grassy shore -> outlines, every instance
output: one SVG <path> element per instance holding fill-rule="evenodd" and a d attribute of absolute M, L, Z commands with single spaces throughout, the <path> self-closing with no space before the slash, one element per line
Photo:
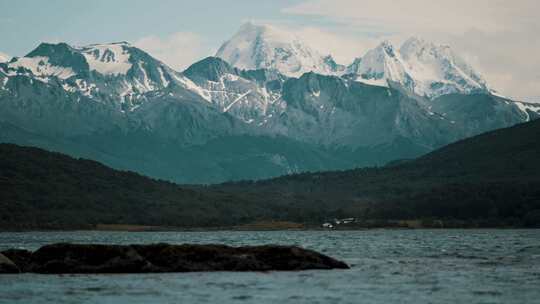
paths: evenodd
<path fill-rule="evenodd" d="M 375 229 L 487 229 L 520 229 L 527 228 L 509 221 L 507 222 L 484 220 L 469 221 L 451 220 L 420 220 L 361 220 L 353 223 L 336 225 L 331 229 L 323 228 L 320 224 L 308 223 L 301 223 L 285 221 L 257 221 L 249 224 L 230 226 L 179 227 L 171 226 L 155 226 L 132 224 L 101 224 L 82 226 L 72 226 L 66 227 L 47 225 L 32 227 L 18 227 L 14 228 L 4 227 L 0 228 L 0 232 L 18 232 L 41 231 L 108 231 L 131 232 L 155 232 L 178 231 L 193 232 L 216 231 L 326 231 L 330 230 L 343 231 L 347 231 Z"/>

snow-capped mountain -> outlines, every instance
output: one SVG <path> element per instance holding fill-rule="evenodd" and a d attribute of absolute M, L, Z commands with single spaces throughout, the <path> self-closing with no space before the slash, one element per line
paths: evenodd
<path fill-rule="evenodd" d="M 173 82 L 198 95 L 197 87 L 188 79 L 143 51 L 124 42 L 105 44 L 98 44 L 80 47 L 74 47 L 64 43 L 51 44 L 43 43 L 27 55 L 12 61 L 7 66 L 6 73 L 13 75 L 33 75 L 38 81 L 49 82 L 53 78 L 62 81 L 62 86 L 67 90 L 73 92 L 79 92 L 86 96 L 105 102 L 113 103 L 125 110 L 131 110 L 139 105 L 141 96 L 146 93 L 164 88 Z"/>
<path fill-rule="evenodd" d="M 4 53 L 0 52 L 0 63 L 8 62 L 11 58 L 10 56 Z"/>
<path fill-rule="evenodd" d="M 233 179 L 262 178 L 295 172 L 341 169 L 370 165 L 381 165 L 391 160 L 415 157 L 448 143 L 483 132 L 539 118 L 540 105 L 517 102 L 491 94 L 481 77 L 447 48 L 433 45 L 418 39 L 408 41 L 398 50 L 386 41 L 346 68 L 328 56 L 322 57 L 293 38 L 275 34 L 274 29 L 248 24 L 219 53 L 229 52 L 238 61 L 236 66 L 218 57 L 209 57 L 193 64 L 183 72 L 175 71 L 149 54 L 124 42 L 75 47 L 64 43 L 40 45 L 26 56 L 0 64 L 0 141 L 36 146 L 101 161 L 116 168 L 134 170 L 151 176 L 186 183 L 220 182 Z M 238 67 L 238 63 L 251 67 L 261 69 L 247 70 Z M 319 72 L 302 73 L 311 67 Z"/>
<path fill-rule="evenodd" d="M 493 126 L 511 124 L 530 119 L 529 114 L 523 110 L 526 104 L 516 103 L 486 94 L 469 97 L 459 94 L 457 99 L 466 103 L 470 100 L 479 100 L 476 107 L 489 114 L 471 117 L 469 122 L 462 118 L 474 112 L 467 110 L 467 114 L 456 111 L 445 110 L 449 101 L 437 98 L 430 100 L 415 94 L 400 86 L 385 87 L 378 85 L 364 84 L 353 75 L 346 77 L 316 74 L 312 72 L 303 74 L 300 78 L 287 78 L 278 73 L 267 70 L 244 71 L 233 67 L 218 57 L 209 57 L 194 64 L 183 73 L 200 87 L 208 102 L 220 110 L 244 122 L 261 134 L 279 135 L 306 143 L 331 147 L 344 147 L 354 149 L 388 144 L 400 138 L 412 139 L 418 150 L 431 149 L 454 140 L 494 128 Z M 540 113 L 540 107 L 532 109 L 534 118 Z"/>
<path fill-rule="evenodd" d="M 307 72 L 316 72 L 322 74 L 334 74 L 341 68 L 335 63 L 331 57 L 321 55 L 317 51 L 310 47 L 298 37 L 293 34 L 269 25 L 260 25 L 249 22 L 242 26 L 235 35 L 221 46 L 215 56 L 220 57 L 235 67 L 242 69 L 252 70 L 257 69 L 274 69 L 287 76 L 298 77 Z"/>
<path fill-rule="evenodd" d="M 257 69 L 274 69 L 289 77 L 298 77 L 307 72 L 313 72 L 325 75 L 336 75 L 353 74 L 357 75 L 357 81 L 372 85 L 387 86 L 394 84 L 399 85 L 418 95 L 433 98 L 447 94 L 456 93 L 468 94 L 478 92 L 486 92 L 491 91 L 483 77 L 448 46 L 435 44 L 416 37 L 410 38 L 399 48 L 394 47 L 390 41 L 384 41 L 374 49 L 367 51 L 365 55 L 356 59 L 347 67 L 335 62 L 331 55 L 323 56 L 292 33 L 267 25 L 258 25 L 251 23 L 245 23 L 233 37 L 222 45 L 216 55 L 237 68 L 250 70 Z"/>
<path fill-rule="evenodd" d="M 384 41 L 374 49 L 368 51 L 363 57 L 355 59 L 355 61 L 347 68 L 347 73 L 352 74 L 357 74 L 358 76 L 357 80 L 371 85 L 388 86 L 388 79 L 399 83 L 408 88 L 412 80 L 408 73 L 407 73 L 405 65 L 401 57 L 392 44 L 388 41 Z"/>
<path fill-rule="evenodd" d="M 391 83 L 399 84 L 418 95 L 433 98 L 447 94 L 456 93 L 469 94 L 479 92 L 488 92 L 489 88 L 485 80 L 469 65 L 448 46 L 442 45 L 436 45 L 419 38 L 413 37 L 404 42 L 398 51 L 390 42 L 385 41 L 374 49 L 370 50 L 362 57 L 357 59 L 348 67 L 347 72 L 358 75 L 356 80 L 375 85 L 387 86 Z"/>

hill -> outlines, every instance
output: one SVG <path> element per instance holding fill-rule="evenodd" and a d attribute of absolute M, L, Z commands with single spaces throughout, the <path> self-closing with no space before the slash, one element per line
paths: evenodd
<path fill-rule="evenodd" d="M 90 228 L 97 224 L 128 224 L 197 227 L 228 225 L 242 222 L 243 213 L 256 214 L 258 207 L 230 199 L 228 194 L 206 194 L 183 188 L 169 182 L 151 179 L 134 173 L 114 170 L 94 161 L 72 158 L 63 154 L 49 152 L 36 148 L 23 147 L 9 144 L 0 144 L 0 229 L 47 229 Z"/>
<path fill-rule="evenodd" d="M 265 181 L 223 184 L 216 188 L 239 194 L 246 200 L 258 200 L 266 206 L 292 206 L 300 210 L 308 210 L 314 206 L 322 206 L 320 216 L 324 218 L 341 217 L 355 217 L 363 219 L 397 219 L 401 220 L 420 219 L 446 219 L 462 225 L 466 222 L 489 226 L 510 225 L 540 225 L 540 120 L 487 133 L 451 144 L 415 160 L 398 162 L 381 168 L 369 168 L 321 173 L 298 174 Z"/>
<path fill-rule="evenodd" d="M 71 228 L 90 228 L 97 224 L 123 224 L 186 227 L 223 227 L 266 221 L 286 221 L 317 225 L 332 218 L 354 217 L 367 224 L 377 220 L 384 225 L 394 221 L 417 220 L 426 225 L 444 222 L 446 226 L 539 226 L 540 219 L 540 120 L 488 133 L 449 145 L 415 160 L 396 162 L 385 167 L 330 172 L 297 174 L 263 181 L 246 181 L 207 186 L 180 186 L 169 182 L 151 179 L 131 172 L 117 171 L 93 161 L 72 158 L 58 153 L 8 144 L 0 144 L 0 229 Z"/>

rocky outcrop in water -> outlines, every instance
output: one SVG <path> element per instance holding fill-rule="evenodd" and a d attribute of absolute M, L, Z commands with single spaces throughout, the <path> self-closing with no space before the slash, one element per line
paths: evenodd
<path fill-rule="evenodd" d="M 48 274 L 81 273 L 151 273 L 174 272 L 227 271 L 295 271 L 315 269 L 345 269 L 350 268 L 345 263 L 313 251 L 293 246 L 280 246 L 274 245 L 243 247 L 233 247 L 222 245 L 177 245 L 163 244 L 141 245 L 117 245 L 71 244 L 61 243 L 44 246 L 32 253 L 24 250 L 8 250 L 0 253 L 0 274 L 4 265 L 15 267 L 13 271 L 7 273 L 30 272 Z M 7 261 L 3 264 L 2 256 Z"/>
<path fill-rule="evenodd" d="M 4 255 L 1 252 L 0 254 L 0 274 L 2 274 L 19 273 L 20 271 L 16 264 Z"/>
<path fill-rule="evenodd" d="M 10 249 L 0 253 L 1 256 L 2 254 L 16 265 L 20 271 L 21 272 L 29 272 L 32 266 L 32 252 L 27 250 L 19 249 Z"/>

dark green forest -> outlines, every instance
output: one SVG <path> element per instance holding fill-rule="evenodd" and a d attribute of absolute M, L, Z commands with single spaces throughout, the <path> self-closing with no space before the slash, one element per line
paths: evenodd
<path fill-rule="evenodd" d="M 262 221 L 290 221 L 314 227 L 327 220 L 335 218 L 354 217 L 366 223 L 378 223 L 382 226 L 397 220 L 419 220 L 427 227 L 439 227 L 443 222 L 445 227 L 540 227 L 540 120 L 484 134 L 449 145 L 417 159 L 397 161 L 380 168 L 365 168 L 343 171 L 296 174 L 263 181 L 244 181 L 217 185 L 185 186 L 148 178 L 132 172 L 117 171 L 93 161 L 73 158 L 39 149 L 0 143 L 0 230 L 93 228 L 95 224 L 127 224 L 191 228 L 230 227 Z"/>

